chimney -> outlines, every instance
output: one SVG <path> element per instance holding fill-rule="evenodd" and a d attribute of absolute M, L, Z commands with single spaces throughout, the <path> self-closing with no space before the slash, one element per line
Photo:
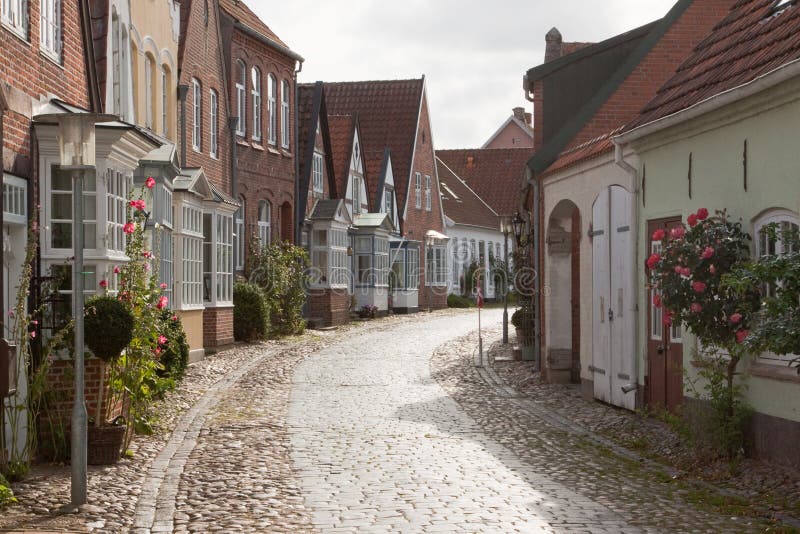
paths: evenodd
<path fill-rule="evenodd" d="M 514 117 L 519 120 L 524 121 L 525 121 L 525 111 L 523 107 L 516 107 L 512 109 Z"/>
<path fill-rule="evenodd" d="M 562 53 L 562 36 L 557 28 L 553 27 L 546 35 L 545 39 L 546 41 L 545 63 L 555 60 L 561 57 Z"/>

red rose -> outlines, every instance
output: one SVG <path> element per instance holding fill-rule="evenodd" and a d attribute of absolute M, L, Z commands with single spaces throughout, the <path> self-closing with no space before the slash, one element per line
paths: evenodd
<path fill-rule="evenodd" d="M 647 267 L 652 270 L 653 269 L 658 265 L 661 260 L 661 256 L 658 254 L 652 254 L 648 259 L 646 263 Z"/>
<path fill-rule="evenodd" d="M 693 290 L 697 293 L 702 293 L 706 290 L 707 286 L 704 282 L 698 281 L 696 281 L 692 283 L 692 285 Z"/>
<path fill-rule="evenodd" d="M 666 234 L 664 230 L 662 229 L 658 229 L 653 233 L 652 238 L 653 241 L 661 241 L 665 238 Z"/>
<path fill-rule="evenodd" d="M 747 330 L 740 330 L 736 332 L 736 340 L 738 344 L 742 344 L 749 335 L 749 331 Z"/>
<path fill-rule="evenodd" d="M 688 223 L 690 227 L 694 227 L 698 224 L 698 220 L 697 215 L 693 214 L 691 214 L 687 219 L 687 223 Z"/>
<path fill-rule="evenodd" d="M 740 323 L 742 319 L 742 315 L 738 313 L 733 313 L 729 318 L 730 322 L 733 324 L 738 324 Z"/>
<path fill-rule="evenodd" d="M 165 283 L 161 283 L 160 286 L 161 289 L 163 290 L 167 289 L 168 285 Z"/>
<path fill-rule="evenodd" d="M 697 211 L 696 215 L 698 220 L 702 221 L 707 219 L 709 215 L 709 211 L 705 208 L 701 208 Z"/>
<path fill-rule="evenodd" d="M 680 227 L 676 227 L 671 230 L 671 235 L 672 239 L 682 239 L 685 235 L 685 230 L 681 225 Z"/>
<path fill-rule="evenodd" d="M 697 303 L 692 303 L 690 309 L 692 313 L 699 313 L 703 310 L 703 306 L 701 304 Z"/>
<path fill-rule="evenodd" d="M 710 247 L 706 247 L 701 255 L 702 259 L 709 259 L 713 256 L 715 252 L 714 248 Z"/>
<path fill-rule="evenodd" d="M 104 289 L 108 287 L 108 282 L 104 279 L 99 282 L 99 286 Z"/>
<path fill-rule="evenodd" d="M 158 344 L 163 345 L 165 345 L 166 344 L 168 340 L 167 340 L 166 336 L 162 335 L 159 335 L 158 340 Z"/>
<path fill-rule="evenodd" d="M 115 275 L 116 274 L 119 274 L 121 272 L 119 267 L 117 266 L 115 266 L 113 271 Z"/>
<path fill-rule="evenodd" d="M 663 315 L 662 322 L 663 324 L 668 327 L 672 325 L 673 321 L 672 317 L 671 312 L 669 312 Z"/>

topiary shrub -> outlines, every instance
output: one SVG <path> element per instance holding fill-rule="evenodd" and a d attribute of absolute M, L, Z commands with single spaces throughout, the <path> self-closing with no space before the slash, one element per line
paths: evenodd
<path fill-rule="evenodd" d="M 447 298 L 447 303 L 448 307 L 453 308 L 468 308 L 472 306 L 472 302 L 468 298 L 458 295 L 454 294 L 450 294 Z"/>
<path fill-rule="evenodd" d="M 161 322 L 160 330 L 166 341 L 165 343 L 159 343 L 160 352 L 160 362 L 164 368 L 159 370 L 159 374 L 163 377 L 169 377 L 177 381 L 183 377 L 189 360 L 189 354 L 190 350 L 187 336 L 180 320 L 172 311 L 167 310 L 163 310 L 160 318 Z"/>
<path fill-rule="evenodd" d="M 234 336 L 237 341 L 249 342 L 264 339 L 269 331 L 269 311 L 264 292 L 258 285 L 247 282 L 237 282 L 234 286 L 233 296 L 234 308 Z"/>
<path fill-rule="evenodd" d="M 116 298 L 109 296 L 96 296 L 86 302 L 84 310 L 84 329 L 85 343 L 95 356 L 107 363 L 115 361 L 132 340 L 134 323 L 134 318 L 126 306 Z"/>

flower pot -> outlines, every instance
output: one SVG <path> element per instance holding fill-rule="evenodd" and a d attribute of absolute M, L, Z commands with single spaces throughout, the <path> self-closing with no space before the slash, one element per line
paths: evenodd
<path fill-rule="evenodd" d="M 125 425 L 105 425 L 101 426 L 89 426 L 88 432 L 87 461 L 89 465 L 108 465 L 117 463 L 120 457 L 120 451 L 123 443 L 126 427 Z"/>

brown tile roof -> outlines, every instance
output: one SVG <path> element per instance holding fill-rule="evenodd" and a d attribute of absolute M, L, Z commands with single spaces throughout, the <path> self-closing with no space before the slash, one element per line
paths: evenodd
<path fill-rule="evenodd" d="M 316 131 L 316 117 L 312 117 L 314 100 L 315 84 L 297 84 L 298 97 L 297 102 L 298 126 L 298 148 L 297 153 L 300 158 L 299 166 L 300 164 L 299 176 L 304 177 L 308 171 L 308 165 L 311 163 L 306 161 L 306 155 L 308 144 L 314 141 L 309 136 L 312 130 Z"/>
<path fill-rule="evenodd" d="M 547 176 L 555 173 L 559 171 L 573 166 L 584 161 L 592 159 L 609 152 L 613 150 L 614 146 L 612 138 L 622 130 L 622 126 L 608 133 L 602 135 L 596 138 L 562 152 L 554 163 L 550 165 L 547 169 L 541 176 Z"/>
<path fill-rule="evenodd" d="M 378 175 L 373 173 L 380 168 L 385 148 L 389 148 L 391 152 L 398 209 L 402 212 L 405 203 L 424 85 L 424 78 L 418 79 L 325 83 L 325 93 L 329 114 L 347 114 L 358 113 L 359 132 L 365 161 L 371 201 L 375 195 Z"/>
<path fill-rule="evenodd" d="M 751 81 L 787 63 L 800 58 L 800 5 L 792 4 L 781 13 L 774 13 L 775 0 L 739 0 L 706 38 L 696 46 L 693 53 L 680 66 L 674 75 L 659 90 L 656 95 L 643 109 L 641 115 L 626 126 L 627 131 L 690 107 L 706 99 Z"/>
<path fill-rule="evenodd" d="M 596 43 L 584 42 L 563 42 L 561 45 L 561 57 L 578 51 L 584 48 L 591 46 Z"/>
<path fill-rule="evenodd" d="M 287 48 L 289 47 L 247 6 L 243 0 L 219 0 L 220 8 L 240 23 L 265 38 Z"/>
<path fill-rule="evenodd" d="M 328 125 L 330 136 L 334 174 L 338 198 L 346 198 L 346 191 L 348 174 L 350 159 L 352 155 L 355 123 L 353 115 L 334 115 L 328 114 Z"/>
<path fill-rule="evenodd" d="M 446 216 L 458 224 L 482 227 L 495 230 L 499 230 L 499 217 L 484 201 L 439 158 L 436 157 L 437 171 L 441 188 L 442 205 Z"/>
<path fill-rule="evenodd" d="M 512 215 L 518 211 L 522 186 L 522 181 L 526 174 L 526 164 L 534 153 L 532 148 L 513 148 L 509 149 L 476 149 L 436 150 L 436 155 L 482 199 L 499 215 Z"/>

